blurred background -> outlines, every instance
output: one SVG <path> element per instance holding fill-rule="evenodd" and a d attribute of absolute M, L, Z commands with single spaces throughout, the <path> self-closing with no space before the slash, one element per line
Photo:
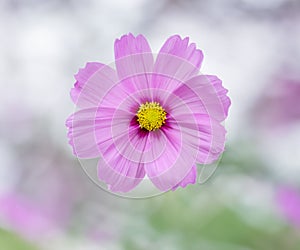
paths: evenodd
<path fill-rule="evenodd" d="M 225 1 L 209 0 L 163 0 L 159 1 L 141 0 L 122 1 L 118 0 L 0 0 L 0 118 L 0 250 L 119 250 L 161 249 L 218 250 L 300 250 L 300 0 L 229 0 Z M 114 60 L 113 43 L 115 39 L 128 32 L 145 34 L 154 52 L 158 52 L 161 45 L 170 35 L 179 34 L 183 37 L 187 36 L 203 50 L 205 57 L 201 73 L 215 74 L 221 78 L 232 100 L 232 104 L 226 126 L 228 132 L 226 150 L 215 174 L 205 184 L 192 186 L 149 199 L 136 200 L 120 198 L 105 192 L 92 183 L 85 174 L 67 142 L 65 120 L 74 109 L 68 93 L 74 82 L 73 75 L 89 61 L 110 63 Z"/>

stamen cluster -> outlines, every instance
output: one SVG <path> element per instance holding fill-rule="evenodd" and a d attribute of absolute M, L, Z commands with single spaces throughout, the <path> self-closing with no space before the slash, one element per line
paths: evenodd
<path fill-rule="evenodd" d="M 166 117 L 167 113 L 166 112 L 161 106 L 158 102 L 146 102 L 140 106 L 138 112 L 137 110 L 137 115 L 138 119 L 137 120 L 141 128 L 143 128 L 149 131 L 153 131 L 159 129 L 164 123 L 165 125 Z"/>

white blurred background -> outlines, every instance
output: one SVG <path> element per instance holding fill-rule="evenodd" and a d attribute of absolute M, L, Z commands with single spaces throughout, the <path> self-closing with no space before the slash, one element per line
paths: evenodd
<path fill-rule="evenodd" d="M 157 1 L 141 0 L 121 1 L 85 0 L 1 0 L 0 5 L 0 156 L 0 248 L 7 250 L 56 249 L 154 249 L 264 249 L 300 249 L 300 34 L 300 1 L 296 0 L 230 0 L 226 1 L 168 0 Z M 228 89 L 232 104 L 226 126 L 228 131 L 226 151 L 215 176 L 207 183 L 170 193 L 148 200 L 126 200 L 108 194 L 95 186 L 85 175 L 67 143 L 65 121 L 74 108 L 69 97 L 69 91 L 74 82 L 74 74 L 90 60 L 109 64 L 114 61 L 113 44 L 115 39 L 128 32 L 145 34 L 155 54 L 170 35 L 177 34 L 190 37 L 205 54 L 202 73 L 216 75 L 223 80 L 223 85 Z"/>

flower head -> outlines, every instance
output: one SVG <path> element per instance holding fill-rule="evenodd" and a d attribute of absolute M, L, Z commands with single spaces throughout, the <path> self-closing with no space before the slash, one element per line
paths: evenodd
<path fill-rule="evenodd" d="M 171 37 L 165 42 L 155 60 L 145 36 L 128 34 L 115 41 L 115 68 L 99 63 L 89 63 L 75 75 L 76 82 L 71 92 L 71 98 L 79 109 L 67 119 L 68 135 L 75 155 L 81 158 L 90 158 L 99 157 L 98 168 L 98 177 L 105 182 L 111 191 L 127 192 L 137 186 L 146 175 L 158 189 L 165 191 L 196 182 L 196 163 L 210 163 L 217 159 L 224 150 L 225 136 L 226 131 L 221 123 L 227 117 L 230 100 L 227 96 L 227 90 L 223 88 L 221 80 L 215 76 L 198 74 L 203 58 L 202 52 L 187 38 L 182 39 L 177 35 Z"/>

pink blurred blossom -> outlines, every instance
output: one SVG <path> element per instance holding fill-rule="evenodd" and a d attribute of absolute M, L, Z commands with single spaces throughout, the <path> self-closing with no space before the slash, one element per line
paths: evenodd
<path fill-rule="evenodd" d="M 295 189 L 291 187 L 281 187 L 278 191 L 276 195 L 276 199 L 280 210 L 286 219 L 296 226 L 300 227 L 300 191 Z"/>
<path fill-rule="evenodd" d="M 2 222 L 7 225 L 7 226 L 21 235 L 29 239 L 37 239 L 42 236 L 44 237 L 54 232 L 58 227 L 58 222 L 56 216 L 50 212 L 42 205 L 32 201 L 29 199 L 18 194 L 10 193 L 0 197 L 0 217 Z"/>
<path fill-rule="evenodd" d="M 273 128 L 278 128 L 295 122 L 300 120 L 300 78 L 276 77 L 274 81 L 269 85 L 268 85 L 258 101 L 256 105 L 255 112 L 255 119 L 262 127 Z"/>

